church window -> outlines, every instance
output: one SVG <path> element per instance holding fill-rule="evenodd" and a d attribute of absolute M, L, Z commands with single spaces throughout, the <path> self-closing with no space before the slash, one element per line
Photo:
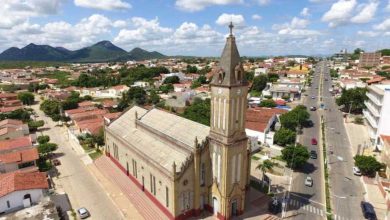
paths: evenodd
<path fill-rule="evenodd" d="M 217 114 L 218 120 L 218 128 L 222 127 L 221 126 L 221 98 L 219 98 L 218 101 L 218 116 Z"/>
<path fill-rule="evenodd" d="M 216 153 L 215 151 L 213 152 L 212 165 L 213 178 L 214 180 L 217 176 L 216 168 L 217 164 L 217 160 Z"/>
<path fill-rule="evenodd" d="M 223 125 L 223 130 L 225 130 L 226 124 L 226 101 L 228 100 L 224 99 L 223 104 L 223 123 L 222 121 Z"/>
<path fill-rule="evenodd" d="M 217 173 L 218 171 L 217 179 L 218 185 L 220 183 L 221 179 L 221 156 L 219 152 L 218 154 L 218 166 L 217 170 L 218 168 Z"/>
<path fill-rule="evenodd" d="M 205 185 L 205 163 L 201 163 L 201 167 L 200 178 L 200 185 L 203 186 Z"/>
<path fill-rule="evenodd" d="M 235 155 L 232 157 L 232 161 L 231 163 L 232 167 L 231 168 L 231 182 L 234 183 L 235 183 L 236 177 L 236 172 L 235 174 L 236 166 L 236 159 L 237 155 Z"/>
<path fill-rule="evenodd" d="M 239 182 L 241 178 L 241 171 L 242 159 L 242 155 L 241 152 L 238 156 L 237 161 L 237 171 L 236 178 L 236 182 Z"/>

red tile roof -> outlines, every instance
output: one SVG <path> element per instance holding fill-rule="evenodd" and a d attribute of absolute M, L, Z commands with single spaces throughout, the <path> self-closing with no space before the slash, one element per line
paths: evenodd
<path fill-rule="evenodd" d="M 3 113 L 11 112 L 16 110 L 21 109 L 24 107 L 22 106 L 15 106 L 11 107 L 4 107 L 0 108 L 0 112 Z"/>
<path fill-rule="evenodd" d="M 21 120 L 7 119 L 0 121 L 0 127 L 2 127 L 6 125 L 22 125 L 23 123 Z"/>
<path fill-rule="evenodd" d="M 0 152 L 19 148 L 24 148 L 30 147 L 32 146 L 31 137 L 29 136 L 23 136 L 25 137 L 13 138 L 15 139 L 4 140 L 0 141 Z"/>
<path fill-rule="evenodd" d="M 273 108 L 269 108 L 257 107 L 255 108 L 251 108 L 246 111 L 246 128 L 252 130 L 258 131 L 260 132 L 264 132 L 264 131 L 272 117 L 275 115 L 279 115 L 287 112 L 289 111 L 281 109 Z"/>
<path fill-rule="evenodd" d="M 108 119 L 111 120 L 118 118 L 122 113 L 123 112 L 116 112 L 114 113 L 108 113 L 103 116 L 103 117 Z"/>
<path fill-rule="evenodd" d="M 80 107 L 82 107 L 95 106 L 93 105 L 95 104 L 90 101 L 85 101 L 78 103 L 79 108 Z"/>
<path fill-rule="evenodd" d="M 0 93 L 0 99 L 11 99 L 9 98 L 16 99 L 17 98 L 17 94 L 13 93 Z"/>
<path fill-rule="evenodd" d="M 29 149 L 21 150 L 19 151 L 0 154 L 0 163 L 6 163 L 4 164 L 11 163 L 20 163 L 34 161 L 38 159 L 39 157 L 37 148 L 31 148 Z"/>
<path fill-rule="evenodd" d="M 380 135 L 382 140 L 385 142 L 387 142 L 390 146 L 390 136 L 388 135 Z"/>
<path fill-rule="evenodd" d="M 16 172 L 12 173 L 0 174 L 0 197 L 2 197 L 16 191 L 26 190 L 33 189 L 49 189 L 48 182 L 46 177 L 46 173 L 41 172 L 29 173 L 25 173 Z"/>

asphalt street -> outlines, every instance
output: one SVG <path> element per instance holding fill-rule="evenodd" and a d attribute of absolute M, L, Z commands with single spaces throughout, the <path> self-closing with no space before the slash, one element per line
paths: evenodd
<path fill-rule="evenodd" d="M 324 68 L 324 73 L 325 79 L 323 87 L 323 102 L 327 110 L 323 111 L 326 130 L 325 134 L 328 152 L 328 167 L 330 167 L 330 189 L 332 209 L 335 214 L 335 219 L 363 219 L 360 203 L 363 199 L 364 193 L 363 187 L 359 177 L 353 175 L 352 168 L 354 163 L 353 156 L 357 153 L 352 151 L 352 147 L 349 142 L 343 121 L 343 113 L 339 111 L 334 98 L 329 91 L 332 86 L 332 82 L 329 71 L 329 69 L 326 65 Z"/>

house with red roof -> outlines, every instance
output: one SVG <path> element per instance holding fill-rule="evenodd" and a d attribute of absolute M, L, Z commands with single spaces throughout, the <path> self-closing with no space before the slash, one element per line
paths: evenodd
<path fill-rule="evenodd" d="M 29 149 L 24 149 L 10 152 L 2 153 L 0 155 L 0 173 L 7 173 L 16 171 L 25 172 L 34 172 L 38 171 L 38 167 L 36 166 L 36 162 L 39 158 L 39 156 L 37 148 L 27 148 Z"/>
<path fill-rule="evenodd" d="M 5 119 L 7 120 L 0 121 L 0 140 L 3 140 L 16 138 L 24 136 L 29 135 L 29 129 L 27 124 L 23 124 L 23 122 L 18 120 L 9 119 Z"/>
<path fill-rule="evenodd" d="M 18 172 L 11 172 L 13 173 L 0 174 L 0 213 L 6 213 L 14 211 L 28 207 L 39 203 L 44 196 L 45 191 L 47 191 L 49 187 L 48 181 L 45 173 L 41 172 L 26 173 Z"/>
<path fill-rule="evenodd" d="M 6 140 L 1 140 L 0 143 L 0 154 L 6 153 L 19 150 L 29 148 L 33 148 L 32 139 L 30 136 L 24 136 L 22 137 Z"/>
<path fill-rule="evenodd" d="M 273 141 L 275 126 L 279 121 L 279 116 L 283 114 L 288 112 L 287 110 L 275 108 L 256 107 L 247 109 L 246 114 L 246 133 L 249 138 L 254 142 L 259 142 L 262 144 L 273 145 Z M 256 149 L 251 149 L 254 150 Z"/>

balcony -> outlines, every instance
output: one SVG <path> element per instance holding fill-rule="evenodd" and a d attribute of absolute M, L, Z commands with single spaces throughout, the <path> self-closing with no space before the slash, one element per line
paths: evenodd
<path fill-rule="evenodd" d="M 370 111 L 364 110 L 363 109 L 363 113 L 365 117 L 370 124 L 373 128 L 377 129 L 378 127 L 376 120 L 373 118 L 369 112 Z"/>
<path fill-rule="evenodd" d="M 370 101 L 365 101 L 365 105 L 368 109 L 373 115 L 373 116 L 378 117 L 380 117 L 380 113 L 378 109 L 372 105 Z"/>
<path fill-rule="evenodd" d="M 382 106 L 382 104 L 381 100 L 374 95 L 370 93 L 368 93 L 366 94 L 369 99 L 375 104 L 379 106 Z"/>

